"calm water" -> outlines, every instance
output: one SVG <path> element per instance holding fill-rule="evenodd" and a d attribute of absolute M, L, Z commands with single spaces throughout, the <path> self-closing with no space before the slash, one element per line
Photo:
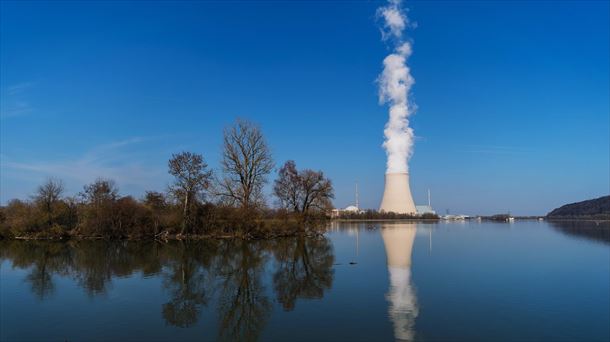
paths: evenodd
<path fill-rule="evenodd" d="M 65 243 L 8 241 L 0 242 L 0 339 L 5 340 L 267 340 L 492 340 L 610 340 L 610 227 L 525 221 L 508 224 L 466 222 L 429 224 L 388 223 L 366 224 L 333 224 L 325 238 L 296 238 L 257 242 L 223 241 L 154 243 L 85 241 Z"/>

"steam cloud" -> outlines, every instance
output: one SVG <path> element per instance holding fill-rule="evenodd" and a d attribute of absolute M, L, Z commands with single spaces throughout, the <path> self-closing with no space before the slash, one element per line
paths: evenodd
<path fill-rule="evenodd" d="M 384 68 L 378 78 L 379 90 L 379 104 L 389 104 L 389 119 L 384 130 L 385 139 L 383 144 L 388 158 L 387 163 L 387 173 L 409 172 L 407 163 L 412 154 L 413 140 L 414 136 L 413 131 L 409 126 L 409 117 L 414 111 L 414 105 L 409 102 L 409 93 L 414 81 L 406 62 L 412 51 L 411 43 L 403 39 L 403 31 L 409 24 L 408 19 L 401 7 L 401 0 L 389 0 L 388 5 L 378 9 L 377 15 L 383 20 L 382 37 L 384 41 L 391 41 L 393 45 L 393 52 L 384 59 L 383 64 Z"/>

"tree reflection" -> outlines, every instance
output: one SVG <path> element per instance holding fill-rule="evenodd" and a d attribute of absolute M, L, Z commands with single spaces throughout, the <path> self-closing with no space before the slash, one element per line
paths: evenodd
<path fill-rule="evenodd" d="M 192 242 L 179 241 L 168 245 L 165 251 L 168 258 L 167 271 L 164 272 L 164 288 L 170 293 L 170 300 L 162 306 L 162 315 L 168 324 L 179 327 L 190 327 L 198 321 L 202 308 L 207 305 L 211 295 L 213 279 L 209 271 L 217 245 L 212 241 L 192 243 Z"/>
<path fill-rule="evenodd" d="M 91 297 L 106 295 L 112 288 L 113 278 L 128 277 L 138 272 L 145 276 L 156 276 L 162 279 L 162 287 L 167 295 L 167 301 L 162 304 L 160 309 L 163 318 L 168 325 L 185 328 L 194 326 L 207 306 L 213 301 L 217 302 L 218 328 L 218 338 L 228 340 L 254 340 L 258 339 L 271 314 L 272 307 L 270 293 L 265 286 L 270 280 L 278 301 L 285 310 L 293 310 L 297 299 L 321 298 L 332 285 L 334 256 L 331 243 L 325 238 L 311 238 L 303 236 L 267 241 L 220 240 L 176 241 L 165 243 L 150 241 L 77 241 L 61 242 L 39 241 L 0 241 L 0 261 L 9 259 L 13 267 L 26 269 L 28 273 L 24 280 L 30 287 L 32 294 L 41 300 L 45 300 L 53 294 L 56 287 L 53 280 L 56 276 L 67 277 L 80 286 Z M 268 266 L 275 266 L 273 270 L 266 271 Z"/>
<path fill-rule="evenodd" d="M 151 242 L 135 242 L 121 241 L 117 242 L 101 241 L 79 241 L 63 242 L 41 241 L 1 241 L 0 246 L 0 259 L 10 259 L 13 267 L 31 270 L 24 280 L 31 285 L 33 293 L 40 299 L 45 299 L 54 292 L 53 274 L 71 278 L 91 296 L 103 295 L 107 292 L 114 277 L 119 276 L 127 276 L 137 271 L 147 274 L 157 273 L 160 269 L 161 261 L 157 252 L 158 244 Z"/>
<path fill-rule="evenodd" d="M 53 274 L 65 274 L 69 271 L 65 264 L 69 258 L 68 250 L 63 244 L 59 244 L 47 242 L 31 243 L 16 241 L 7 241 L 0 244 L 0 259 L 11 259 L 13 267 L 22 268 L 29 268 L 30 270 L 24 281 L 29 284 L 32 292 L 38 300 L 44 300 L 50 297 L 54 293 L 55 287 L 53 280 Z"/>
<path fill-rule="evenodd" d="M 334 260 L 331 243 L 327 238 L 308 238 L 301 236 L 296 238 L 276 240 L 273 251 L 278 264 L 277 269 L 273 277 L 273 284 L 278 300 L 286 311 L 294 310 L 296 298 L 318 299 L 323 297 L 324 291 L 331 288 L 333 279 L 333 272 L 332 267 Z"/>
<path fill-rule="evenodd" d="M 113 277 L 126 277 L 137 271 L 147 274 L 154 274 L 160 272 L 161 264 L 158 255 L 160 244 L 153 242 L 119 241 L 78 241 L 71 243 L 72 258 L 71 263 L 74 278 L 80 286 L 84 288 L 87 294 L 91 296 L 105 295 L 111 286 Z"/>
<path fill-rule="evenodd" d="M 54 292 L 55 288 L 52 277 L 51 273 L 46 269 L 46 263 L 43 263 L 43 265 L 35 265 L 32 271 L 26 278 L 26 282 L 28 282 L 31 286 L 32 291 L 39 300 L 43 300 L 48 297 Z"/>
<path fill-rule="evenodd" d="M 226 241 L 222 243 L 217 264 L 220 280 L 218 313 L 220 317 L 219 322 L 219 338 L 225 340 L 256 340 L 260 334 L 267 320 L 271 310 L 271 304 L 265 293 L 265 289 L 261 279 L 267 257 L 266 248 L 269 244 L 260 241 L 254 242 L 240 241 Z"/>

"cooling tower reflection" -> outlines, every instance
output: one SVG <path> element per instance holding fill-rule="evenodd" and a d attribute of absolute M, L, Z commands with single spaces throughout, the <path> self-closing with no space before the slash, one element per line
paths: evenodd
<path fill-rule="evenodd" d="M 413 244 L 416 232 L 416 226 L 412 223 L 391 223 L 381 225 L 381 234 L 383 239 L 387 257 L 387 263 L 390 281 L 386 298 L 389 302 L 389 317 L 394 326 L 394 335 L 397 340 L 404 341 L 412 341 L 414 338 L 414 325 L 418 312 L 416 295 L 411 282 L 411 257 Z"/>

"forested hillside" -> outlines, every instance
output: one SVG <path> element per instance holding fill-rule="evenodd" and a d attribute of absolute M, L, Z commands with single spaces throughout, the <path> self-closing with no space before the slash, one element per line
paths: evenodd
<path fill-rule="evenodd" d="M 585 218 L 596 219 L 610 219 L 610 196 L 605 196 L 595 199 L 593 199 L 575 203 L 568 204 L 554 210 L 547 214 L 547 218 L 566 219 L 581 219 Z"/>

